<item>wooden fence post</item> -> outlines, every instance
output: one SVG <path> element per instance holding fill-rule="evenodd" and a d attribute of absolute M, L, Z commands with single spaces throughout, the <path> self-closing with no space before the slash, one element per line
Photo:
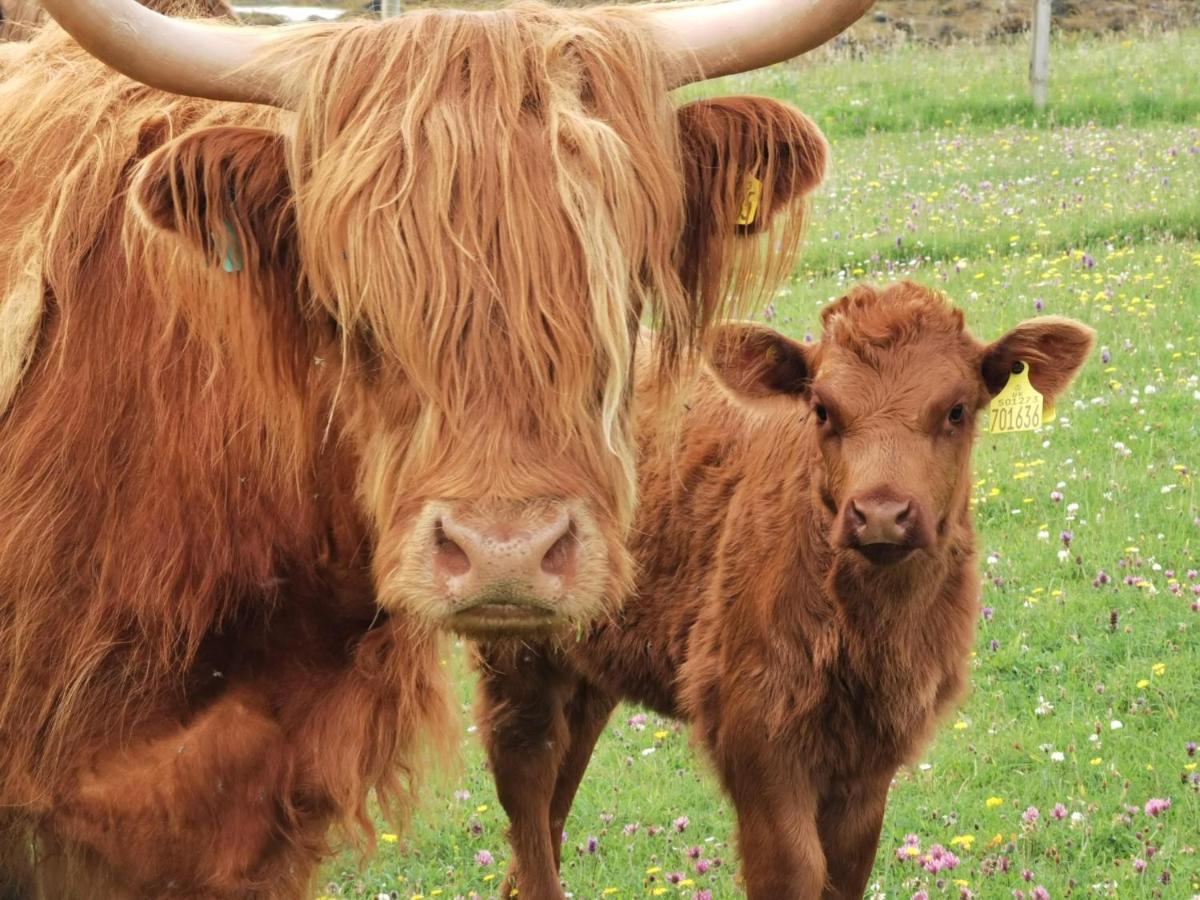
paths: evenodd
<path fill-rule="evenodd" d="M 1040 110 L 1045 107 L 1047 100 L 1049 65 L 1051 18 L 1051 0 L 1034 0 L 1032 55 L 1030 73 L 1032 93 L 1035 108 Z"/>

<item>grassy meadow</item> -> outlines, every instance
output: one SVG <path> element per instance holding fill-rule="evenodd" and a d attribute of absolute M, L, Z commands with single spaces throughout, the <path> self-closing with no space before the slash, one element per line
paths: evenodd
<path fill-rule="evenodd" d="M 976 457 L 975 503 L 985 607 L 972 666 L 973 692 L 914 768 L 902 771 L 894 784 L 869 898 L 1182 897 L 1200 895 L 1200 698 L 1200 504 L 1195 475 L 1200 453 L 1200 32 L 1128 40 L 1117 38 L 1055 44 L 1050 110 L 1036 115 L 1026 96 L 1026 45 L 903 49 L 860 60 L 835 57 L 709 85 L 704 92 L 767 94 L 794 102 L 823 127 L 832 143 L 832 174 L 814 203 L 806 250 L 791 282 L 756 315 L 797 338 L 816 332 L 820 308 L 854 281 L 912 278 L 944 290 L 965 309 L 973 332 L 987 339 L 1038 313 L 1070 315 L 1096 327 L 1100 345 L 1050 425 L 1037 433 L 981 437 Z M 680 725 L 623 706 L 602 738 L 568 824 L 562 875 L 574 897 L 737 897 L 737 865 L 731 812 Z M 322 873 L 323 897 L 492 897 L 506 862 L 505 821 L 469 725 L 470 682 L 459 647 L 447 647 L 447 665 L 458 673 L 463 709 L 462 761 L 427 795 L 410 828 L 399 837 L 385 824 L 371 860 L 347 852 Z"/>

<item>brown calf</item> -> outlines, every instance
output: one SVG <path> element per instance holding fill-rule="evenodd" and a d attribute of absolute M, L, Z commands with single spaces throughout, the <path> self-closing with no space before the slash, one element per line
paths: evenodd
<path fill-rule="evenodd" d="M 523 900 L 563 897 L 557 873 L 561 829 L 596 741 L 617 701 L 627 698 L 691 723 L 737 810 L 739 847 L 748 895 L 758 899 L 861 897 L 874 859 L 888 788 L 896 769 L 920 752 L 937 721 L 963 693 L 977 610 L 975 543 L 969 510 L 970 458 L 979 412 L 1005 383 L 1016 360 L 1029 364 L 1032 383 L 1049 401 L 1064 390 L 1085 359 L 1094 337 L 1089 328 L 1061 318 L 1027 321 L 993 344 L 981 344 L 964 329 L 962 313 L 925 288 L 906 282 L 881 291 L 860 287 L 825 310 L 823 339 L 806 347 L 760 326 L 730 324 L 717 333 L 711 373 L 697 376 L 678 427 L 662 427 L 663 405 L 647 395 L 642 403 L 640 477 L 642 504 L 632 545 L 640 571 L 638 589 L 615 619 L 597 626 L 579 643 L 531 648 L 498 643 L 484 646 L 478 711 L 501 802 L 511 818 L 513 861 L 502 897 L 518 887 Z"/>

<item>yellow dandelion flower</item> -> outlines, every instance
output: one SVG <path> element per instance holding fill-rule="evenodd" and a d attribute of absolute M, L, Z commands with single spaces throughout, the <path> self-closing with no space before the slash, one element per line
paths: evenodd
<path fill-rule="evenodd" d="M 1000 798 L 995 796 L 991 796 L 985 801 L 987 809 L 993 809 L 1002 806 L 1004 801 Z"/>
<path fill-rule="evenodd" d="M 1160 662 L 1153 665 L 1152 670 L 1153 675 L 1160 677 L 1165 674 L 1166 668 L 1165 664 Z"/>
<path fill-rule="evenodd" d="M 398 835 L 390 833 L 382 833 L 380 836 L 380 840 L 385 843 L 394 844 L 398 842 Z"/>

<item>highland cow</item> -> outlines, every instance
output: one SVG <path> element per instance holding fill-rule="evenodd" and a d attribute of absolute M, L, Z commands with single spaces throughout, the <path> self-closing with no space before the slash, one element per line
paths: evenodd
<path fill-rule="evenodd" d="M 756 325 L 724 325 L 714 335 L 711 369 L 695 376 L 678 426 L 663 427 L 665 397 L 651 372 L 639 387 L 640 507 L 630 543 L 640 572 L 635 592 L 613 619 L 596 625 L 578 641 L 482 644 L 478 718 L 502 804 L 510 817 L 513 860 L 501 895 L 540 900 L 563 897 L 557 871 L 563 825 L 593 749 L 615 704 L 626 698 L 690 723 L 736 810 L 742 877 L 751 900 L 861 898 L 874 860 L 889 785 L 899 765 L 912 761 L 965 688 L 980 586 L 970 512 L 971 456 L 980 412 L 1004 386 L 1015 363 L 1027 364 L 1032 385 L 1050 402 L 1066 389 L 1092 347 L 1093 331 L 1070 320 L 1048 317 L 1027 321 L 989 345 L 966 332 L 962 313 L 932 291 L 904 282 L 881 291 L 861 286 L 823 311 L 823 339 L 808 346 Z"/>
<path fill-rule="evenodd" d="M 276 30 L 168 18 L 128 0 L 42 0 L 54 23 L 0 57 L 0 663 L 0 890 L 50 897 L 295 897 L 305 892 L 334 824 L 369 838 L 368 793 L 402 817 L 427 744 L 448 740 L 447 695 L 438 662 L 438 634 L 548 634 L 611 612 L 631 583 L 625 540 L 635 504 L 631 374 L 640 319 L 656 319 L 665 334 L 654 365 L 668 381 L 731 297 L 767 291 L 792 262 L 806 194 L 820 177 L 825 144 L 805 117 L 776 102 L 745 97 L 674 107 L 669 90 L 688 80 L 763 66 L 821 43 L 855 20 L 866 0 L 818 0 L 800 10 L 755 0 L 713 6 L 558 10 L 534 4 L 487 12 L 426 11 L 385 22 L 319 24 Z M 220 11 L 208 0 L 178 0 L 173 11 L 197 16 Z M 741 209 L 752 185 L 760 196 L 757 211 Z"/>

